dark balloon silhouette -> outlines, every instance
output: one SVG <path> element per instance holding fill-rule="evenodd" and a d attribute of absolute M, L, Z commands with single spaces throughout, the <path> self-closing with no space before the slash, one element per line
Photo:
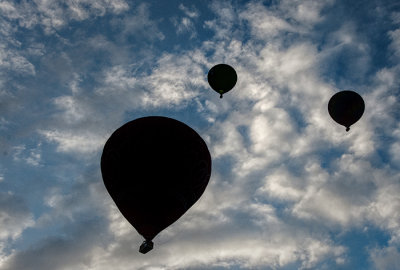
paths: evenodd
<path fill-rule="evenodd" d="M 230 66 L 226 64 L 218 64 L 211 68 L 209 72 L 208 73 L 208 81 L 210 85 L 213 90 L 220 94 L 220 98 L 222 98 L 223 94 L 231 90 L 235 85 L 237 81 L 237 75 L 235 70 Z"/>
<path fill-rule="evenodd" d="M 211 158 L 206 143 L 192 128 L 181 122 L 167 117 L 151 116 L 141 118 L 128 122 L 116 130 L 106 142 L 101 158 L 101 170 L 104 183 L 110 195 L 123 215 L 145 239 L 139 251 L 145 254 L 153 248 L 152 240 L 157 234 L 180 218 L 202 195 L 208 183 L 211 172 Z"/>
<path fill-rule="evenodd" d="M 357 93 L 353 91 L 349 90 L 345 90 L 337 93 L 332 96 L 328 104 L 328 111 L 331 117 L 338 123 L 346 127 L 346 131 L 350 131 L 350 126 L 359 120 L 363 114 L 365 108 L 365 104 L 361 96 Z"/>

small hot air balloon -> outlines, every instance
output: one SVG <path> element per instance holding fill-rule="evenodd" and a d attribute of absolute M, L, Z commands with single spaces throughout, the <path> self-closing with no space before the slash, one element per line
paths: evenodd
<path fill-rule="evenodd" d="M 328 104 L 328 111 L 333 120 L 342 125 L 346 127 L 346 131 L 350 131 L 350 126 L 359 120 L 363 114 L 365 108 L 365 104 L 362 97 L 357 93 L 353 91 L 349 90 L 343 90 L 333 95 L 330 100 Z"/>
<path fill-rule="evenodd" d="M 218 64 L 211 68 L 209 72 L 208 73 L 208 81 L 210 85 L 213 90 L 220 94 L 220 98 L 222 98 L 224 93 L 225 93 L 231 90 L 235 85 L 237 81 L 237 75 L 235 70 L 230 66 L 226 64 Z"/>
<path fill-rule="evenodd" d="M 185 124 L 171 118 L 156 116 L 150 116 L 136 119 L 125 124 L 116 130 L 106 142 L 101 158 L 101 170 L 104 183 L 108 192 L 123 215 L 145 240 L 138 251 L 145 254 L 153 248 L 152 240 L 157 234 L 180 218 L 202 195 L 208 183 L 211 172 L 211 158 L 206 144 L 200 136 L 191 128 Z"/>

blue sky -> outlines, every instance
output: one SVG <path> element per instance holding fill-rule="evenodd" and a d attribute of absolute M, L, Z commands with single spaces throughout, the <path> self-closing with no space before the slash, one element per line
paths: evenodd
<path fill-rule="evenodd" d="M 92 270 L 121 269 L 400 269 L 400 109 L 399 105 L 400 45 L 400 5 L 395 1 L 286 0 L 278 1 L 137 1 L 114 0 L 12 1 L 2 0 L 0 7 L 0 269 L 88 269 Z M 154 250 L 144 256 L 137 251 L 142 238 L 121 215 L 105 189 L 99 167 L 101 153 L 105 142 L 115 129 L 128 121 L 148 115 L 168 116 L 184 122 L 196 130 L 207 142 L 213 161 L 213 170 L 209 185 L 200 200 L 179 220 L 156 237 Z M 365 114 L 348 132 L 329 118 L 327 110 L 328 100 L 335 92 L 350 88 L 363 96 L 366 106 Z M 237 86 L 222 99 L 207 84 L 207 72 L 214 64 L 225 63 L 234 67 L 238 75 Z"/>

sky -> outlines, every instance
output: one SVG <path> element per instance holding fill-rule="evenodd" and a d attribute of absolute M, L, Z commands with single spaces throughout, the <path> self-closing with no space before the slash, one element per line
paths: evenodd
<path fill-rule="evenodd" d="M 400 3 L 387 0 L 354 1 L 336 0 L 206 1 L 46 0 L 0 0 L 0 270 L 38 269 L 45 270 L 83 269 L 87 270 L 242 269 L 400 269 L 400 83 Z M 143 239 L 123 217 L 106 191 L 100 172 L 100 158 L 104 144 L 113 131 L 128 121 L 150 115 L 166 116 L 182 121 L 197 131 L 207 143 L 213 162 L 211 179 L 202 197 L 188 212 L 154 239 L 155 249 L 144 255 L 137 251 Z M 364 115 L 348 132 L 330 118 L 327 109 L 329 98 L 337 92 L 346 89 L 354 90 L 362 96 L 366 105 Z M 222 98 L 208 86 L 207 73 L 210 68 L 220 62 L 233 66 L 239 76 L 236 86 Z"/>

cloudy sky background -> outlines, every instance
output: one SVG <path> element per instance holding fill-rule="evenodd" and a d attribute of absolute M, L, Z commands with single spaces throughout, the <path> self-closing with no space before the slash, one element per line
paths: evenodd
<path fill-rule="evenodd" d="M 265 1 L 138 1 L 111 0 L 14 1 L 1 0 L 0 8 L 0 269 L 89 269 L 93 270 L 130 269 L 400 269 L 400 108 L 399 104 L 400 46 L 400 5 L 394 1 L 297 0 Z M 160 115 L 175 118 L 194 128 L 207 142 L 213 161 L 213 170 L 209 185 L 200 200 L 178 221 L 155 238 L 155 249 L 144 256 L 137 251 L 143 239 L 121 215 L 105 189 L 99 167 L 100 156 L 105 142 L 115 129 L 130 120 L 147 115 Z M 348 132 L 329 118 L 327 111 L 328 100 L 334 93 L 344 89 L 352 89 L 362 95 L 366 104 L 365 114 Z M 207 71 L 217 63 L 227 63 L 236 69 L 239 83 L 222 99 L 208 87 Z"/>

